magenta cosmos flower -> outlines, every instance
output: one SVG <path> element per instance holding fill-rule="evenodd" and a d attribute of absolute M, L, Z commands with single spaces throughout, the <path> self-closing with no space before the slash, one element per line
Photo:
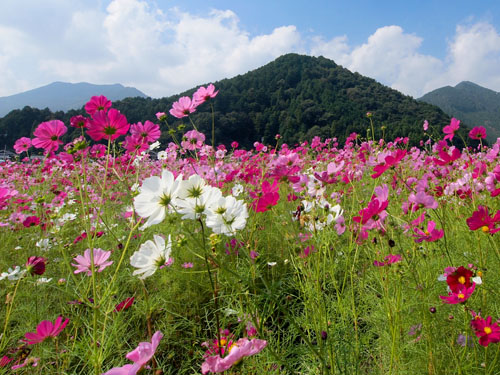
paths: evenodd
<path fill-rule="evenodd" d="M 477 126 L 479 127 L 474 127 L 469 133 L 469 138 L 478 140 L 487 138 L 486 137 L 486 129 L 482 126 Z"/>
<path fill-rule="evenodd" d="M 465 303 L 467 299 L 471 296 L 474 291 L 476 283 L 472 283 L 472 287 L 467 287 L 463 284 L 461 287 L 454 291 L 449 292 L 448 296 L 440 296 L 440 297 L 443 301 L 443 303 L 450 304 L 454 304 Z"/>
<path fill-rule="evenodd" d="M 36 329 L 36 332 L 29 332 L 25 334 L 25 338 L 23 341 L 30 345 L 39 343 L 43 342 L 46 338 L 51 337 L 55 337 L 59 335 L 69 322 L 69 319 L 66 319 L 63 323 L 63 319 L 60 315 L 53 324 L 51 321 L 45 320 L 39 323 Z"/>
<path fill-rule="evenodd" d="M 79 115 L 71 117 L 70 121 L 70 125 L 75 128 L 87 128 L 88 126 L 89 119 L 81 115 Z"/>
<path fill-rule="evenodd" d="M 63 122 L 59 120 L 52 120 L 50 121 L 44 122 L 38 125 L 37 129 L 33 133 L 35 137 L 32 141 L 32 145 L 37 148 L 43 148 L 46 153 L 54 151 L 58 149 L 59 145 L 63 143 L 60 139 L 61 136 L 66 133 L 67 129 Z"/>
<path fill-rule="evenodd" d="M 28 151 L 28 150 L 32 145 L 31 139 L 26 137 L 20 137 L 15 143 L 13 147 L 16 153 L 18 154 Z"/>
<path fill-rule="evenodd" d="M 121 367 L 116 367 L 101 375 L 136 375 L 153 356 L 156 350 L 163 335 L 160 331 L 157 331 L 152 337 L 151 343 L 147 342 L 140 342 L 137 348 L 127 354 L 126 358 L 134 362 L 134 364 L 128 364 Z"/>
<path fill-rule="evenodd" d="M 91 97 L 90 101 L 86 103 L 85 108 L 86 112 L 90 115 L 94 115 L 97 112 L 102 111 L 106 111 L 111 107 L 112 103 L 111 101 L 106 98 L 107 97 L 100 95 L 102 96 L 95 96 Z"/>
<path fill-rule="evenodd" d="M 87 276 L 92 276 L 91 257 L 90 249 L 86 249 L 83 256 L 79 255 L 73 259 L 77 264 L 70 264 L 77 268 L 74 272 L 75 274 L 83 272 L 86 272 Z M 108 260 L 111 254 L 111 251 L 105 251 L 99 248 L 93 248 L 93 254 L 94 268 L 98 268 L 98 272 L 102 272 L 106 267 L 110 266 L 113 262 Z"/>
<path fill-rule="evenodd" d="M 87 133 L 94 141 L 98 141 L 102 139 L 110 140 L 114 140 L 128 132 L 130 125 L 127 121 L 126 117 L 117 110 L 115 109 L 111 109 L 107 112 L 103 111 L 97 111 L 89 122 Z"/>
<path fill-rule="evenodd" d="M 460 121 L 455 118 L 452 118 L 450 124 L 444 127 L 443 129 L 443 133 L 447 134 L 445 135 L 444 140 L 448 140 L 446 139 L 452 140 L 454 136 L 456 131 L 458 131 L 460 123 Z"/>
<path fill-rule="evenodd" d="M 263 350 L 267 344 L 267 341 L 258 339 L 249 340 L 248 338 L 242 338 L 230 346 L 228 355 L 223 358 L 219 355 L 216 355 L 207 357 L 202 365 L 202 374 L 223 372 L 227 370 L 243 358 L 256 354 Z"/>
<path fill-rule="evenodd" d="M 191 113 L 195 112 L 197 106 L 197 102 L 190 100 L 192 99 L 186 96 L 184 97 L 179 98 L 179 100 L 173 103 L 172 107 L 169 112 L 173 116 L 177 118 L 182 118 L 187 116 Z"/>
<path fill-rule="evenodd" d="M 492 316 L 487 316 L 486 320 L 471 310 L 471 314 L 474 316 L 471 322 L 471 327 L 473 328 L 474 332 L 479 339 L 479 344 L 486 347 L 491 343 L 496 343 L 500 342 L 500 328 L 497 322 L 492 324 Z"/>
<path fill-rule="evenodd" d="M 159 125 L 155 124 L 150 121 L 145 121 L 145 123 L 138 122 L 137 124 L 132 124 L 130 128 L 130 134 L 139 138 L 145 143 L 152 143 L 160 138 L 161 133 Z"/>

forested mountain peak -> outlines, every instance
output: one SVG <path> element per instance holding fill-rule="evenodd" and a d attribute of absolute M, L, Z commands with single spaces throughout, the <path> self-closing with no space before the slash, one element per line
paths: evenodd
<path fill-rule="evenodd" d="M 434 90 L 424 95 L 418 100 L 438 106 L 448 115 L 462 119 L 472 126 L 482 126 L 486 128 L 489 141 L 494 142 L 500 135 L 500 93 L 494 91 L 471 82 L 467 81 L 462 81 L 454 87 L 447 86 Z"/>
<path fill-rule="evenodd" d="M 423 138 L 422 123 L 426 120 L 439 129 L 449 123 L 450 118 L 437 107 L 417 101 L 358 73 L 353 73 L 325 57 L 313 57 L 295 54 L 287 54 L 253 71 L 214 83 L 220 94 L 213 100 L 215 112 L 216 142 L 228 144 L 234 140 L 249 148 L 256 140 L 274 144 L 275 134 L 280 134 L 285 142 L 292 144 L 315 137 L 337 137 L 342 143 L 352 131 L 366 136 L 370 123 L 366 113 L 371 111 L 375 127 L 375 137 L 388 139 L 409 136 L 414 144 Z M 19 112 L 14 111 L 0 121 L 0 130 L 10 133 L 6 140 L 7 147 L 11 147 L 16 138 L 11 138 L 10 134 L 14 133 L 18 136 L 29 136 L 30 132 L 38 123 L 51 117 L 60 119 L 69 124 L 69 118 L 84 110 L 52 113 L 32 109 L 25 109 Z M 168 112 L 173 102 L 181 96 L 193 94 L 196 87 L 179 95 L 159 99 L 143 98 L 128 98 L 114 103 L 114 107 L 123 112 L 131 123 L 148 120 L 156 121 L 155 112 Z M 201 105 L 192 118 L 200 130 L 209 133 L 211 128 L 210 105 Z M 183 121 L 168 117 L 171 125 L 176 126 Z M 168 136 L 165 130 L 161 140 L 168 141 Z M 40 113 L 39 117 L 33 116 L 36 111 Z M 28 113 L 32 114 L 26 118 L 22 117 Z M 16 127 L 19 131 L 13 132 Z"/>

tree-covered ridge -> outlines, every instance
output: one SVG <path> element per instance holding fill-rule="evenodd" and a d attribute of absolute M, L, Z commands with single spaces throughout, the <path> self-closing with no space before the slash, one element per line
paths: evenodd
<path fill-rule="evenodd" d="M 216 142 L 228 144 L 235 140 L 245 147 L 251 146 L 256 139 L 272 144 L 277 133 L 281 134 L 284 142 L 293 144 L 317 136 L 324 137 L 337 137 L 342 143 L 353 131 L 365 137 L 370 124 L 366 114 L 371 111 L 375 127 L 375 138 L 389 140 L 399 137 L 409 136 L 414 144 L 424 138 L 422 124 L 425 119 L 438 130 L 450 122 L 450 118 L 435 106 L 417 101 L 357 73 L 353 73 L 326 58 L 287 54 L 256 70 L 214 83 L 220 91 L 213 103 L 215 112 Z M 84 114 L 84 110 L 52 113 L 48 109 L 42 110 L 26 108 L 9 113 L 0 121 L 0 139 L 9 149 L 20 136 L 29 136 L 34 128 L 41 122 L 53 118 L 63 120 L 67 125 L 71 117 L 77 114 Z M 130 123 L 147 120 L 156 121 L 156 112 L 168 112 L 173 102 L 182 96 L 194 93 L 194 88 L 179 95 L 159 99 L 143 98 L 128 98 L 114 103 L 114 107 L 126 115 Z M 209 105 L 200 106 L 192 118 L 202 132 L 211 133 L 211 109 Z M 169 116 L 169 122 L 175 128 L 183 122 Z M 166 131 L 162 133 L 162 140 L 167 141 L 170 137 Z M 66 137 L 72 136 L 70 131 Z"/>
<path fill-rule="evenodd" d="M 500 93 L 494 91 L 480 86 L 471 82 L 460 82 L 456 87 L 447 86 L 437 89 L 426 94 L 418 100 L 438 106 L 448 115 L 462 119 L 469 124 L 473 126 L 482 126 L 486 129 L 489 141 L 494 142 L 500 135 Z"/>

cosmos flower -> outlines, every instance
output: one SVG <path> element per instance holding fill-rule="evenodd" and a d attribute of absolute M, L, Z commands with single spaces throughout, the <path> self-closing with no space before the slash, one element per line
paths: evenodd
<path fill-rule="evenodd" d="M 128 132 L 130 125 L 129 125 L 125 116 L 115 109 L 111 109 L 108 112 L 102 111 L 95 112 L 92 118 L 89 122 L 87 133 L 94 141 L 98 141 L 102 139 L 113 141 L 122 135 L 124 135 Z"/>
<path fill-rule="evenodd" d="M 40 343 L 46 339 L 50 337 L 57 337 L 67 325 L 70 319 L 62 320 L 64 319 L 60 316 L 52 323 L 51 321 L 45 320 L 39 323 L 36 329 L 36 332 L 29 332 L 25 334 L 25 338 L 23 341 L 30 345 Z"/>
<path fill-rule="evenodd" d="M 17 154 L 21 154 L 23 152 L 29 151 L 27 150 L 32 147 L 32 143 L 30 138 L 24 137 L 22 137 L 17 140 L 16 141 L 13 147 L 15 151 Z"/>
<path fill-rule="evenodd" d="M 215 88 L 213 84 L 209 84 L 206 88 L 204 87 L 200 87 L 193 95 L 193 101 L 198 105 L 204 103 L 204 102 L 216 97 L 219 91 L 215 91 Z"/>
<path fill-rule="evenodd" d="M 116 367 L 110 370 L 102 375 L 136 375 L 151 359 L 154 355 L 161 339 L 162 339 L 163 335 L 160 331 L 156 331 L 152 337 L 151 342 L 140 342 L 137 348 L 127 354 L 126 358 L 135 363 L 132 364 L 128 364 L 121 367 Z"/>
<path fill-rule="evenodd" d="M 264 349 L 267 344 L 267 340 L 242 338 L 228 347 L 228 355 L 222 358 L 220 354 L 208 356 L 206 357 L 201 369 L 203 374 L 224 372 L 230 368 L 236 363 L 244 358 L 258 353 Z"/>
<path fill-rule="evenodd" d="M 182 181 L 182 175 L 177 176 L 175 179 L 173 173 L 167 170 L 163 170 L 161 176 L 162 177 L 154 176 L 145 179 L 139 189 L 139 194 L 134 199 L 134 208 L 138 215 L 148 219 L 143 227 L 148 227 L 152 225 L 161 223 L 165 219 L 167 211 L 172 211 L 176 206 L 180 185 Z"/>
<path fill-rule="evenodd" d="M 59 120 L 52 120 L 50 121 L 44 122 L 38 125 L 37 129 L 33 133 L 35 137 L 32 141 L 32 145 L 37 148 L 43 148 L 46 153 L 56 151 L 63 142 L 60 139 L 61 136 L 66 133 L 67 129 L 63 122 Z"/>
<path fill-rule="evenodd" d="M 179 100 L 173 103 L 172 107 L 169 112 L 173 116 L 177 118 L 182 118 L 187 116 L 191 113 L 195 112 L 197 105 L 197 103 L 191 100 L 191 98 L 190 98 L 186 96 L 179 98 Z"/>
<path fill-rule="evenodd" d="M 172 245 L 170 234 L 166 245 L 164 238 L 154 234 L 154 241 L 149 240 L 142 244 L 139 249 L 130 258 L 130 264 L 134 267 L 138 269 L 133 272 L 133 276 L 140 275 L 139 279 L 144 279 L 154 274 L 157 269 L 167 264 L 170 259 Z"/>
<path fill-rule="evenodd" d="M 75 274 L 83 272 L 86 272 L 87 276 L 92 276 L 92 269 L 91 265 L 92 263 L 90 249 L 86 249 L 83 256 L 79 254 L 77 257 L 73 258 L 76 264 L 70 264 L 77 268 L 74 272 Z M 98 272 L 102 272 L 105 268 L 111 265 L 114 261 L 107 261 L 111 254 L 111 251 L 105 251 L 99 248 L 93 248 L 93 257 L 94 269 L 97 269 Z"/>
<path fill-rule="evenodd" d="M 102 95 L 100 96 L 92 96 L 89 102 L 86 103 L 85 108 L 86 112 L 90 115 L 94 115 L 97 112 L 102 111 L 106 111 L 111 107 L 112 103 L 112 102 Z"/>

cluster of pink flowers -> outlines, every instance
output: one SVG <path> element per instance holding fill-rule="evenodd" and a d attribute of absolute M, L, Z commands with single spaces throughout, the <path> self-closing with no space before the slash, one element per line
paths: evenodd
<path fill-rule="evenodd" d="M 169 112 L 173 116 L 177 118 L 183 118 L 196 111 L 196 108 L 201 104 L 215 97 L 219 93 L 215 89 L 214 85 L 211 84 L 206 87 L 201 87 L 194 93 L 192 98 L 185 96 L 178 99 L 178 101 L 174 102 Z M 165 114 L 160 113 L 160 117 Z"/>

